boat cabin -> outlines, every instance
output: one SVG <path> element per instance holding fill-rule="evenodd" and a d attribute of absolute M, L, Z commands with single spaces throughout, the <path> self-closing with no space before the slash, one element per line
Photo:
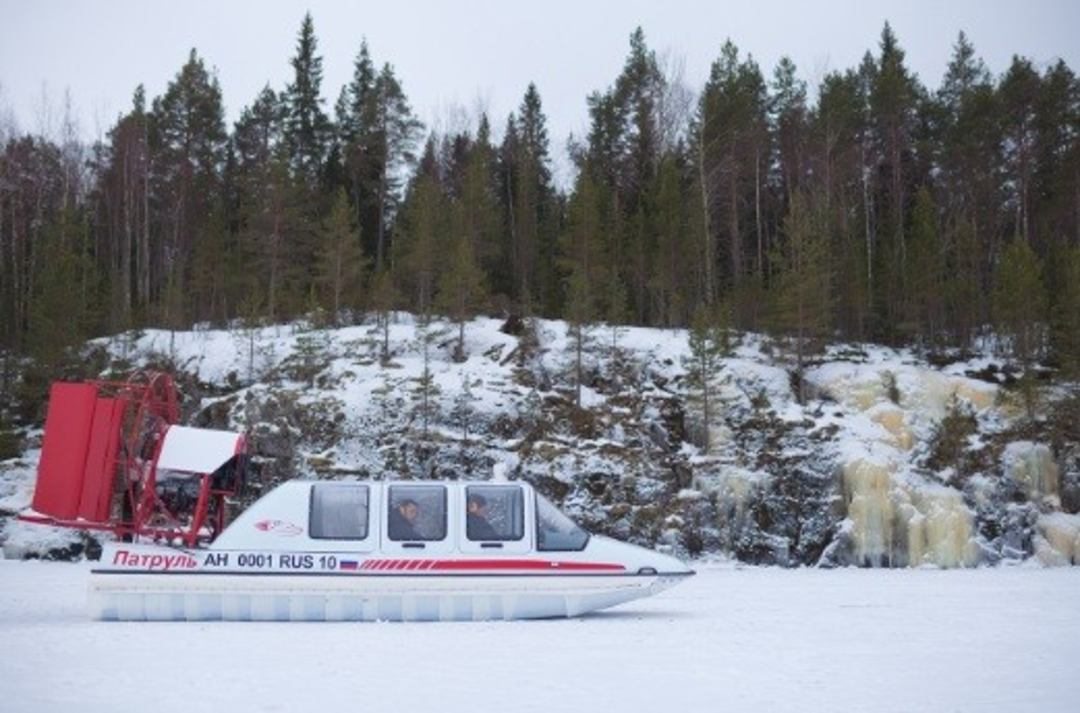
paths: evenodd
<path fill-rule="evenodd" d="M 391 481 L 291 481 L 274 489 L 242 513 L 210 546 L 216 550 L 253 549 L 397 554 L 413 556 L 461 554 L 515 555 L 536 552 L 581 552 L 591 536 L 525 482 Z"/>

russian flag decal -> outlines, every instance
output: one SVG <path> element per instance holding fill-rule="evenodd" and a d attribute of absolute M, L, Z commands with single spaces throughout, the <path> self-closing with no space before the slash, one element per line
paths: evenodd
<path fill-rule="evenodd" d="M 359 565 L 357 561 L 351 560 L 340 560 L 340 569 L 345 570 L 357 570 Z"/>

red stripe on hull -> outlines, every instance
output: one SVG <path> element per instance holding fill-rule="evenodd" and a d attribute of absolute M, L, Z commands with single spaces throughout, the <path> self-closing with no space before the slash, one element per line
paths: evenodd
<path fill-rule="evenodd" d="M 361 569 L 371 571 L 416 571 L 449 572 L 474 571 L 481 572 L 538 571 L 555 573 L 564 572 L 621 572 L 626 570 L 622 564 L 519 559 L 379 559 L 366 561 L 361 565 Z"/>
<path fill-rule="evenodd" d="M 463 570 L 494 571 L 520 570 L 535 571 L 549 571 L 553 572 L 568 571 L 578 572 L 583 571 L 624 571 L 625 567 L 619 564 L 536 560 L 492 560 L 462 559 L 460 560 L 436 560 L 432 569 L 436 571 L 459 571 Z"/>

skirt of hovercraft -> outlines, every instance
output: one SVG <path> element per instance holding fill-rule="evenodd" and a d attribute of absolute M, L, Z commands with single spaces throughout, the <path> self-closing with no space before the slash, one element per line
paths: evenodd
<path fill-rule="evenodd" d="M 582 578 L 575 580 L 574 591 L 558 590 L 555 582 L 530 581 L 531 586 L 514 587 L 511 591 L 493 592 L 433 591 L 410 593 L 388 589 L 384 580 L 380 591 L 321 591 L 310 586 L 289 588 L 276 587 L 256 588 L 248 581 L 243 589 L 233 589 L 223 586 L 207 586 L 200 582 L 189 588 L 181 586 L 176 577 L 158 577 L 146 575 L 138 582 L 127 576 L 111 577 L 91 584 L 90 595 L 91 616 L 106 621 L 417 621 L 469 621 L 569 617 L 610 607 L 656 593 L 674 583 L 674 577 Z"/>

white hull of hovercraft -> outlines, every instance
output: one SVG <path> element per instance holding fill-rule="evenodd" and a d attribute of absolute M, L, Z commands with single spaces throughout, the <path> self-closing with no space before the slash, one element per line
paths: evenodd
<path fill-rule="evenodd" d="M 225 573 L 157 573 L 97 571 L 92 574 L 89 589 L 90 615 L 101 620 L 139 621 L 210 620 L 241 621 L 473 621 L 573 617 L 655 594 L 682 580 L 687 573 L 658 574 L 486 575 L 363 574 L 357 575 L 279 574 L 267 576 Z"/>

